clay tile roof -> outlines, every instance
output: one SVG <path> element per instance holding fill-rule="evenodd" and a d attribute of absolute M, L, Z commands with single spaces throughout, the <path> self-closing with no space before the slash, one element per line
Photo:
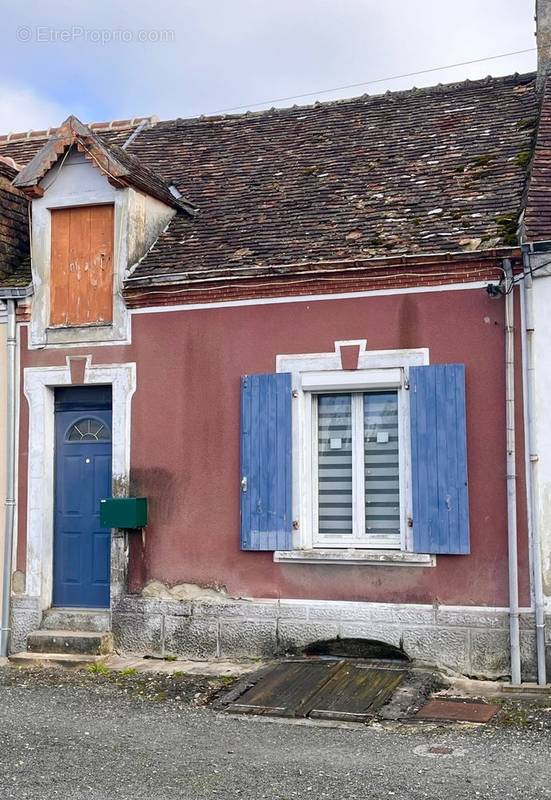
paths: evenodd
<path fill-rule="evenodd" d="M 30 269 L 30 261 L 28 215 L 28 202 L 26 197 L 11 185 L 17 172 L 7 159 L 0 157 L 0 287 L 13 286 L 26 286 L 31 282 Z"/>
<path fill-rule="evenodd" d="M 35 156 L 38 151 L 46 142 L 49 137 L 58 133 L 60 128 L 55 127 L 43 130 L 11 133 L 0 135 L 0 153 L 11 156 L 19 163 L 25 165 Z M 157 117 L 140 117 L 129 120 L 122 120 L 107 122 L 93 122 L 86 125 L 92 132 L 101 134 L 101 138 L 106 144 L 122 146 L 137 128 L 143 125 L 154 125 L 157 121 Z"/>
<path fill-rule="evenodd" d="M 366 259 L 373 257 L 480 250 L 515 244 L 538 108 L 533 74 L 472 81 L 384 95 L 231 116 L 206 117 L 159 122 L 140 131 L 124 151 L 138 156 L 140 163 L 176 187 L 199 210 L 193 219 L 180 213 L 130 275 L 129 285 L 196 280 L 234 274 L 252 275 L 285 270 L 287 265 Z M 0 142 L 0 152 L 23 161 L 17 142 Z"/>
<path fill-rule="evenodd" d="M 184 272 L 187 280 L 225 274 L 262 272 L 274 265 L 367 258 L 374 256 L 483 249 L 515 243 L 527 168 L 525 155 L 531 148 L 537 112 L 534 74 L 464 83 L 244 115 L 161 122 L 137 136 L 130 149 L 174 181 L 199 210 L 194 222 L 176 217 L 130 278 L 130 282 L 164 281 Z"/>

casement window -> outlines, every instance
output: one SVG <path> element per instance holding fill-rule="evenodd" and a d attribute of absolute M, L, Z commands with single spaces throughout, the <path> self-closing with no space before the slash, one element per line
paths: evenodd
<path fill-rule="evenodd" d="M 317 369 L 321 356 L 302 371 L 246 376 L 242 379 L 241 458 L 241 547 L 246 550 L 307 551 L 394 551 L 424 554 L 460 554 L 469 553 L 469 533 L 466 458 L 465 381 L 463 365 L 427 365 L 414 362 L 398 366 L 400 354 L 390 356 L 388 369 L 380 354 L 368 354 L 377 368 L 353 370 Z"/>
<path fill-rule="evenodd" d="M 400 548 L 401 539 L 400 456 L 400 435 L 398 390 L 387 390 L 346 393 L 341 392 L 312 394 L 309 399 L 312 419 L 312 509 L 314 546 L 351 547 Z"/>

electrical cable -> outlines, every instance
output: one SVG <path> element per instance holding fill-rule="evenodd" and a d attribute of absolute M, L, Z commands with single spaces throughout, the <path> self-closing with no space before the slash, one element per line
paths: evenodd
<path fill-rule="evenodd" d="M 458 67 L 471 65 L 517 55 L 535 52 L 537 48 L 532 48 L 510 52 L 456 63 L 387 77 L 333 87 L 310 92 L 242 105 L 220 109 L 207 113 L 206 116 L 221 114 L 277 103 L 345 90 L 359 88 L 365 86 L 379 84 L 388 81 L 417 76 L 445 70 Z"/>
<path fill-rule="evenodd" d="M 515 286 L 520 283 L 520 281 L 524 280 L 526 276 L 526 272 L 523 272 L 512 278 L 506 291 L 504 294 L 508 294 L 512 292 Z M 530 276 L 537 272 L 551 265 L 551 260 L 548 261 L 533 268 L 530 268 Z"/>

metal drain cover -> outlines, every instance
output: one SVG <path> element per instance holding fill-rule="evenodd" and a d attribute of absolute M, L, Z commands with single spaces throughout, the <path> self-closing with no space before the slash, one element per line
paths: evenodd
<path fill-rule="evenodd" d="M 482 723 L 487 722 L 499 711 L 499 706 L 485 703 L 473 702 L 435 700 L 431 700 L 419 710 L 415 716 L 417 719 L 451 721 L 479 722 Z"/>
<path fill-rule="evenodd" d="M 305 717 L 356 721 L 361 722 L 371 718 L 390 698 L 408 671 L 402 663 L 374 661 L 362 661 L 350 659 L 332 660 L 320 660 L 283 661 L 228 706 L 227 711 L 234 712 L 304 718 Z"/>

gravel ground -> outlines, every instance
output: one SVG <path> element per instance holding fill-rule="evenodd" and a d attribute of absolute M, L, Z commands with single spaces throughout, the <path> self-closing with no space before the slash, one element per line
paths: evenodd
<path fill-rule="evenodd" d="M 294 798 L 322 798 L 374 800 L 497 798 L 551 798 L 551 710 L 517 702 L 505 704 L 497 722 L 486 726 L 397 725 L 344 728 L 266 720 L 258 717 L 233 717 L 203 706 L 228 686 L 229 681 L 195 676 L 109 675 L 0 668 L 0 799 L 43 800 L 52 798 L 102 800 L 117 798 L 137 800 L 228 798 L 287 800 Z"/>

